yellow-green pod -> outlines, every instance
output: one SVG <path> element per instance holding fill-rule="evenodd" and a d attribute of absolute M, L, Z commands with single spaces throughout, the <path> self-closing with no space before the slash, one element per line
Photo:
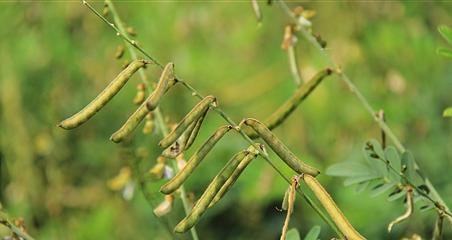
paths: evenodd
<path fill-rule="evenodd" d="M 160 192 L 165 194 L 169 194 L 173 192 L 178 189 L 187 178 L 192 174 L 195 169 L 210 151 L 215 145 L 227 132 L 234 127 L 227 125 L 216 130 L 214 134 L 210 136 L 210 137 L 191 157 L 183 168 L 170 180 L 160 188 Z"/>
<path fill-rule="evenodd" d="M 121 128 L 111 135 L 110 140 L 116 143 L 118 143 L 122 141 L 131 133 L 132 133 L 139 124 L 146 116 L 149 112 L 149 111 L 146 107 L 146 102 L 143 102 L 138 108 L 127 120 L 121 127 Z"/>
<path fill-rule="evenodd" d="M 306 164 L 294 155 L 274 134 L 262 123 L 257 120 L 252 118 L 249 118 L 242 121 L 241 125 L 244 124 L 251 127 L 273 150 L 288 166 L 298 173 L 304 173 L 309 174 L 315 176 L 319 174 L 319 170 L 313 167 Z"/>
<path fill-rule="evenodd" d="M 149 111 L 153 111 L 158 105 L 161 99 L 166 92 L 170 86 L 169 85 L 170 82 L 174 81 L 174 72 L 173 74 L 174 64 L 172 63 L 168 63 L 163 70 L 159 80 L 158 84 L 153 93 L 146 101 L 146 106 Z"/>
<path fill-rule="evenodd" d="M 322 81 L 326 77 L 332 74 L 333 71 L 330 69 L 326 69 L 319 72 L 310 80 L 307 83 L 300 85 L 290 99 L 289 99 L 267 118 L 264 122 L 268 129 L 272 130 L 278 126 L 285 121 L 298 106 L 302 102 L 307 98 Z M 258 137 L 257 133 L 251 129 L 244 129 L 245 132 L 250 138 L 254 139 Z"/>
<path fill-rule="evenodd" d="M 198 134 L 204 120 L 206 115 L 207 115 L 208 111 L 207 109 L 204 114 L 197 120 L 193 130 L 192 131 L 185 145 L 185 147 L 184 149 L 186 150 L 190 148 L 194 142 Z"/>
<path fill-rule="evenodd" d="M 162 152 L 162 155 L 168 158 L 174 159 L 186 149 L 186 145 L 193 131 L 196 126 L 196 123 L 192 123 L 186 131 L 180 136 L 178 140 L 177 140 L 171 145 Z"/>
<path fill-rule="evenodd" d="M 120 129 L 115 132 L 109 139 L 117 143 L 125 139 L 130 133 L 132 133 L 139 124 L 150 111 L 149 104 L 151 103 L 156 106 L 157 106 L 162 96 L 168 89 L 168 84 L 172 81 L 173 77 L 173 63 L 168 63 L 163 71 L 161 76 L 157 87 L 152 94 L 151 93 L 148 97 L 138 108 L 127 120 Z M 173 86 L 174 84 L 170 85 Z"/>
<path fill-rule="evenodd" d="M 93 116 L 115 96 L 127 82 L 134 73 L 139 69 L 147 64 L 148 62 L 144 60 L 135 60 L 130 64 L 113 80 L 109 84 L 100 94 L 80 111 L 74 115 L 60 122 L 58 126 L 64 129 L 72 129 L 77 127 L 89 120 Z"/>
<path fill-rule="evenodd" d="M 178 233 L 184 233 L 195 225 L 198 221 L 202 215 L 207 209 L 210 203 L 225 182 L 231 175 L 238 165 L 249 153 L 248 151 L 244 150 L 235 155 L 228 162 L 218 174 L 212 181 L 207 188 L 200 198 L 196 203 L 189 215 L 185 217 L 182 221 L 177 224 L 174 230 Z"/>
<path fill-rule="evenodd" d="M 205 112 L 209 108 L 210 104 L 215 103 L 215 97 L 211 96 L 208 96 L 203 99 L 184 117 L 178 124 L 175 129 L 174 129 L 163 139 L 159 142 L 159 146 L 163 148 L 166 148 L 176 141 L 192 123 L 198 120 Z"/>
<path fill-rule="evenodd" d="M 325 209 L 328 213 L 335 224 L 348 240 L 359 240 L 366 239 L 360 235 L 349 222 L 328 193 L 316 179 L 315 177 L 305 174 L 301 177 L 306 184 L 312 191 Z"/>
<path fill-rule="evenodd" d="M 251 162 L 251 161 L 255 159 L 259 153 L 259 151 L 254 147 L 250 147 L 246 150 L 250 152 L 239 164 L 232 174 L 223 185 L 209 205 L 209 208 L 215 205 L 230 189 L 240 176 L 244 170 Z M 264 147 L 262 146 L 256 146 L 259 147 Z"/>

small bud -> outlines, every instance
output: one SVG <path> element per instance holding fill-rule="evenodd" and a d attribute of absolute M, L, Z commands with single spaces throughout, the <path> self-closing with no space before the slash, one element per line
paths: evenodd
<path fill-rule="evenodd" d="M 144 102 L 145 98 L 145 89 L 146 87 L 144 83 L 141 83 L 137 85 L 137 92 L 133 100 L 133 103 L 137 105 L 141 105 Z"/>
<path fill-rule="evenodd" d="M 160 156 L 159 156 L 157 160 L 157 162 L 149 171 L 149 177 L 153 180 L 159 180 L 163 178 L 164 177 L 165 165 L 166 160 L 164 157 Z"/>
<path fill-rule="evenodd" d="M 115 57 L 116 59 L 120 59 L 124 54 L 124 46 L 122 45 L 118 45 L 115 52 Z"/>
<path fill-rule="evenodd" d="M 121 168 L 119 172 L 116 176 L 109 180 L 107 184 L 110 189 L 114 191 L 118 191 L 122 189 L 129 181 L 131 176 L 131 170 L 128 166 L 124 166 L 126 167 Z"/>
<path fill-rule="evenodd" d="M 143 134 L 151 134 L 155 132 L 156 128 L 155 122 L 152 116 L 153 116 L 151 111 L 146 118 L 145 124 L 142 130 Z"/>
<path fill-rule="evenodd" d="M 174 197 L 171 195 L 165 195 L 165 197 L 164 201 L 159 204 L 153 211 L 154 213 L 157 217 L 161 217 L 167 214 L 171 211 L 174 200 Z"/>
<path fill-rule="evenodd" d="M 127 27 L 126 32 L 127 30 L 127 33 L 131 36 L 136 36 L 137 35 L 133 27 Z"/>
<path fill-rule="evenodd" d="M 322 48 L 326 48 L 327 44 L 327 42 L 321 38 L 322 37 L 318 34 L 315 34 L 313 35 L 314 37 L 318 43 Z"/>

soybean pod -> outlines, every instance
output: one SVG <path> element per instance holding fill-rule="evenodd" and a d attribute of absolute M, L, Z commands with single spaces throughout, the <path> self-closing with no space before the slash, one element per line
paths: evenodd
<path fill-rule="evenodd" d="M 306 83 L 299 86 L 293 95 L 282 105 L 264 121 L 265 125 L 271 130 L 275 129 L 277 127 L 285 121 L 293 112 L 315 89 L 322 81 L 326 77 L 332 74 L 333 71 L 328 68 L 319 72 Z M 246 134 L 251 138 L 254 139 L 258 137 L 257 133 L 251 129 L 244 129 Z"/>
<path fill-rule="evenodd" d="M 365 239 L 360 233 L 356 231 L 335 203 L 331 197 L 328 193 L 316 179 L 315 177 L 305 174 L 302 177 L 303 180 L 309 188 L 310 188 L 322 205 L 326 210 L 335 224 L 348 240 L 360 240 Z"/>
<path fill-rule="evenodd" d="M 227 125 L 216 130 L 214 134 L 194 153 L 183 168 L 170 180 L 160 188 L 160 192 L 166 194 L 170 194 L 179 188 L 182 184 L 192 173 L 195 169 L 216 144 L 227 132 L 234 127 Z"/>
<path fill-rule="evenodd" d="M 93 116 L 115 96 L 127 82 L 136 71 L 150 62 L 143 60 L 135 60 L 126 67 L 116 78 L 112 80 L 104 90 L 93 100 L 80 111 L 74 115 L 64 120 L 57 125 L 64 129 L 72 129 L 77 127 L 89 120 Z"/>
<path fill-rule="evenodd" d="M 258 156 L 259 152 L 256 148 L 263 148 L 263 145 L 258 145 L 260 146 L 254 147 L 251 146 L 246 150 L 250 152 L 239 164 L 232 174 L 223 185 L 209 205 L 209 208 L 215 205 L 230 189 L 240 176 L 244 170 L 251 162 L 253 160 Z"/>
<path fill-rule="evenodd" d="M 150 101 L 157 104 L 160 101 L 162 88 L 165 93 L 168 89 L 168 83 L 172 77 L 173 67 L 173 63 L 168 63 L 162 73 L 157 88 L 148 96 L 147 100 L 142 103 L 137 109 L 127 120 L 121 127 L 121 128 L 111 135 L 110 140 L 117 143 L 123 141 L 126 137 L 132 133 L 150 111 L 147 106 Z M 156 95 L 160 95 L 158 98 L 154 97 Z"/>
<path fill-rule="evenodd" d="M 249 153 L 248 151 L 244 150 L 233 156 L 218 174 L 212 181 L 207 188 L 200 198 L 196 203 L 189 215 L 185 217 L 182 221 L 177 224 L 174 230 L 178 233 L 184 233 L 195 225 L 198 221 L 202 215 L 207 209 L 212 200 L 223 185 L 240 163 Z"/>
<path fill-rule="evenodd" d="M 168 89 L 170 87 L 175 84 L 174 83 L 174 73 L 173 68 L 174 70 L 174 64 L 172 63 L 168 63 L 163 70 L 161 75 L 157 86 L 150 97 L 146 100 L 146 106 L 149 111 L 153 111 L 158 105 L 161 99 Z"/>
<path fill-rule="evenodd" d="M 159 142 L 159 146 L 163 148 L 166 148 L 176 141 L 192 123 L 198 120 L 200 116 L 202 116 L 209 107 L 211 103 L 212 104 L 216 102 L 215 97 L 211 96 L 207 96 L 198 103 L 178 124 L 175 129 L 174 129 L 163 139 Z"/>
<path fill-rule="evenodd" d="M 257 120 L 252 118 L 249 118 L 242 121 L 240 125 L 244 124 L 251 127 L 273 150 L 288 166 L 298 173 L 304 173 L 315 176 L 319 174 L 319 170 L 313 167 L 306 164 L 294 155 L 274 134 L 262 123 Z"/>

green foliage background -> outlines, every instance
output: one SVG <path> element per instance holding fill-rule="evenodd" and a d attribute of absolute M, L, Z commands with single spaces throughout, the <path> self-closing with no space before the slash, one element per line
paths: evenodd
<path fill-rule="evenodd" d="M 136 107 L 132 103 L 139 77 L 135 76 L 123 90 L 91 120 L 76 130 L 65 131 L 56 127 L 57 122 L 78 110 L 92 98 L 120 71 L 123 60 L 114 60 L 114 50 L 122 41 L 103 23 L 78 2 L 4 2 L 0 3 L 1 36 L 0 45 L 0 135 L 1 184 L 0 199 L 4 209 L 14 217 L 23 216 L 30 233 L 38 239 L 169 239 L 137 188 L 132 201 L 125 201 L 120 193 L 109 190 L 106 182 L 132 161 L 125 152 L 144 146 L 150 153 L 145 165 L 152 165 L 159 152 L 157 145 L 160 135 L 146 136 L 137 131 L 135 141 L 128 146 L 114 144 L 107 139 Z M 452 165 L 451 120 L 442 118 L 442 111 L 452 103 L 452 61 L 436 54 L 435 49 L 446 44 L 435 29 L 439 24 L 452 24 L 451 3 L 363 2 L 303 2 L 304 7 L 315 10 L 318 14 L 313 20 L 313 32 L 319 32 L 328 43 L 328 50 L 375 107 L 384 109 L 388 123 L 412 153 L 450 207 L 452 204 L 452 182 L 450 171 Z M 204 94 L 216 95 L 223 109 L 237 121 L 245 117 L 264 118 L 291 95 L 295 87 L 290 74 L 286 53 L 280 48 L 284 27 L 288 19 L 277 5 L 268 6 L 261 2 L 264 17 L 261 27 L 257 24 L 249 1 L 193 2 L 136 2 L 118 2 L 116 6 L 124 21 L 138 32 L 138 42 L 161 62 L 174 61 L 178 74 Z M 299 156 L 323 171 L 331 164 L 355 158 L 362 158 L 361 147 L 368 138 L 378 138 L 380 131 L 355 98 L 336 76 L 324 82 L 275 133 Z M 276 210 L 288 185 L 260 158 L 251 165 L 226 197 L 205 215 L 197 227 L 201 239 L 278 239 L 285 214 Z M 391 235 L 386 232 L 386 225 L 404 211 L 403 201 L 387 202 L 384 196 L 374 198 L 342 185 L 342 179 L 321 175 L 320 179 L 355 226 L 370 239 L 393 239 L 417 233 L 424 238 L 430 238 L 435 219 L 434 212 L 421 213 L 417 210 L 411 219 L 395 227 Z M 224 139 L 186 184 L 188 190 L 198 196 L 230 156 L 247 145 L 240 137 L 232 134 Z M 163 100 L 162 111 L 172 122 L 177 122 L 197 101 L 184 88 L 178 87 Z M 321 239 L 330 239 L 334 234 L 303 201 L 297 200 L 291 226 L 298 228 L 303 237 L 313 225 L 322 225 Z M 297 50 L 303 79 L 307 79 L 326 65 L 316 50 L 300 39 Z M 220 117 L 211 112 L 197 140 L 197 146 L 224 122 Z M 174 226 L 183 215 L 179 200 L 171 214 L 170 224 Z M 150 79 L 157 80 L 159 71 L 151 65 L 146 71 Z M 291 171 L 273 155 L 272 159 L 290 176 Z M 156 191 L 161 182 L 152 186 L 157 203 L 161 197 Z M 451 226 L 446 224 L 446 237 L 452 238 Z M 102 11 L 103 3 L 95 2 L 95 7 Z M 8 234 L 7 229 L 1 228 L 2 234 Z"/>

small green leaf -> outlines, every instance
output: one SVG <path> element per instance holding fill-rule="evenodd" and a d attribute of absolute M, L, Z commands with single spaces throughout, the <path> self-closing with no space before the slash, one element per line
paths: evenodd
<path fill-rule="evenodd" d="M 367 143 L 371 146 L 372 146 L 373 150 L 379 157 L 383 159 L 384 157 L 384 152 L 382 147 L 378 141 L 374 139 L 370 139 Z"/>
<path fill-rule="evenodd" d="M 443 113 L 443 117 L 452 117 L 452 107 L 449 107 L 445 109 Z"/>
<path fill-rule="evenodd" d="M 385 192 L 390 189 L 396 185 L 396 184 L 392 182 L 390 183 L 386 183 L 375 186 L 370 193 L 371 198 L 372 197 L 375 197 Z"/>
<path fill-rule="evenodd" d="M 452 28 L 449 27 L 445 25 L 442 25 L 438 27 L 438 30 L 443 37 L 448 41 L 448 43 L 452 45 Z"/>
<path fill-rule="evenodd" d="M 305 237 L 304 240 L 317 240 L 319 236 L 321 229 L 321 227 L 317 225 L 313 227 L 312 227 Z"/>
<path fill-rule="evenodd" d="M 297 229 L 295 228 L 293 228 L 289 230 L 288 231 L 286 236 L 286 240 L 301 240 L 300 235 Z"/>
<path fill-rule="evenodd" d="M 351 177 L 347 178 L 344 182 L 344 186 L 349 186 L 358 183 L 360 183 L 372 180 L 379 178 L 379 176 L 375 176 L 369 175 L 371 176 L 361 176 Z"/>
<path fill-rule="evenodd" d="M 399 157 L 397 150 L 392 146 L 390 146 L 385 149 L 385 157 L 389 162 L 395 169 L 399 171 L 401 168 L 401 162 L 400 155 Z"/>
<path fill-rule="evenodd" d="M 358 183 L 357 187 L 356 188 L 356 192 L 359 193 L 363 191 L 367 188 L 371 181 L 366 181 L 364 182 Z"/>
<path fill-rule="evenodd" d="M 452 49 L 447 48 L 443 47 L 439 47 L 438 49 L 437 47 L 437 53 L 445 57 L 452 58 Z"/>
<path fill-rule="evenodd" d="M 393 201 L 405 196 L 406 194 L 405 190 L 395 189 L 397 190 L 390 193 L 387 200 L 389 201 Z"/>
<path fill-rule="evenodd" d="M 426 212 L 435 208 L 435 206 L 431 204 L 427 204 L 429 205 L 424 205 L 420 207 L 420 212 Z"/>
<path fill-rule="evenodd" d="M 363 176 L 373 174 L 373 171 L 365 163 L 353 161 L 344 161 L 346 162 L 339 163 L 332 165 L 326 170 L 326 174 L 332 176 L 346 177 L 355 176 Z"/>

